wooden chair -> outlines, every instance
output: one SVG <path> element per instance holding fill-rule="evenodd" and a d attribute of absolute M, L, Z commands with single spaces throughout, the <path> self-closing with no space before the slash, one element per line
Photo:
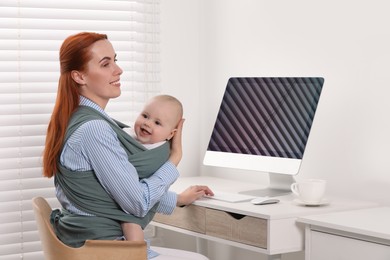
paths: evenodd
<path fill-rule="evenodd" d="M 87 240 L 83 246 L 79 248 L 73 248 L 66 245 L 58 239 L 53 229 L 49 219 L 52 209 L 46 200 L 41 197 L 35 197 L 32 201 L 34 211 L 40 237 L 45 258 L 45 260 L 127 260 L 147 260 L 147 255 L 146 242 L 142 241 L 122 241 L 100 240 Z"/>

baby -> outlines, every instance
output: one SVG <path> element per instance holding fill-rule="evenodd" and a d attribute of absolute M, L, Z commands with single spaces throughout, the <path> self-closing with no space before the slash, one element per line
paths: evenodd
<path fill-rule="evenodd" d="M 148 149 L 156 148 L 172 138 L 177 130 L 178 125 L 183 116 L 183 108 L 181 102 L 173 96 L 167 95 L 159 95 L 152 98 L 147 102 L 142 111 L 135 121 L 133 137 Z M 144 234 L 142 229 L 138 224 L 123 222 L 122 225 L 122 229 L 126 240 L 144 240 Z"/>

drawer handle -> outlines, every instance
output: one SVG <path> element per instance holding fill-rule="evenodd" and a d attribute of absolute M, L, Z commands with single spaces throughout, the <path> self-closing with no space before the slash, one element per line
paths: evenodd
<path fill-rule="evenodd" d="M 244 215 L 236 213 L 226 212 L 228 214 L 234 218 L 234 219 L 239 220 L 245 217 L 247 215 Z"/>

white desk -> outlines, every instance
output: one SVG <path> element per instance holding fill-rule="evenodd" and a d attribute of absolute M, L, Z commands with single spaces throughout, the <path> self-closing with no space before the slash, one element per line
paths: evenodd
<path fill-rule="evenodd" d="M 303 217 L 299 218 L 298 222 L 306 224 L 306 243 L 305 260 L 324 260 L 329 259 L 348 260 L 352 259 L 357 260 L 369 259 L 382 260 L 386 260 L 390 259 L 390 207 L 379 207 L 377 208 L 371 208 L 332 213 Z"/>
<path fill-rule="evenodd" d="M 298 205 L 293 202 L 294 197 L 290 195 L 278 197 L 281 201 L 277 204 L 265 205 L 254 205 L 249 202 L 231 203 L 208 199 L 200 199 L 190 206 L 176 209 L 173 215 L 167 216 L 157 214 L 152 224 L 156 226 L 201 238 L 219 242 L 269 255 L 268 259 L 280 259 L 283 253 L 303 251 L 304 247 L 304 229 L 303 224 L 297 224 L 296 219 L 303 216 L 370 207 L 374 206 L 373 203 L 367 203 L 358 201 L 328 198 L 332 201 L 329 205 L 318 207 L 307 207 Z M 261 186 L 251 183 L 201 176 L 199 177 L 188 177 L 180 178 L 170 189 L 176 192 L 180 192 L 192 185 L 207 185 L 212 189 L 230 192 L 237 192 L 262 188 Z"/>

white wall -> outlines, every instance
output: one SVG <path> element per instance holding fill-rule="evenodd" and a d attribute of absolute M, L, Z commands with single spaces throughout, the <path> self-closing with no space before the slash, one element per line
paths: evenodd
<path fill-rule="evenodd" d="M 390 167 L 388 162 L 390 141 L 390 104 L 388 100 L 390 96 L 390 56 L 389 3 L 385 0 L 358 1 L 348 0 L 335 0 L 321 1 L 299 0 L 272 1 L 258 0 L 162 0 L 162 42 L 163 60 L 162 64 L 164 89 L 182 98 L 186 110 L 185 139 L 185 155 L 180 169 L 183 175 L 207 174 L 237 178 L 236 171 L 200 166 L 227 80 L 230 76 L 323 76 L 326 80 L 301 169 L 297 179 L 316 177 L 327 179 L 329 183 L 328 196 L 341 196 L 371 200 L 390 205 Z M 248 171 L 244 177 L 256 181 L 264 181 L 264 177 L 255 177 Z"/>
<path fill-rule="evenodd" d="M 200 120 L 200 111 L 199 96 L 200 90 L 199 61 L 199 5 L 198 1 L 188 0 L 162 0 L 161 9 L 161 21 L 162 25 L 161 34 L 161 55 L 162 82 L 163 92 L 174 95 L 182 101 L 184 108 L 184 116 L 185 120 L 183 133 L 184 155 L 179 167 L 183 176 L 188 176 L 198 175 L 199 169 L 199 164 L 198 160 L 200 147 L 198 145 L 200 137 L 198 133 Z"/>

